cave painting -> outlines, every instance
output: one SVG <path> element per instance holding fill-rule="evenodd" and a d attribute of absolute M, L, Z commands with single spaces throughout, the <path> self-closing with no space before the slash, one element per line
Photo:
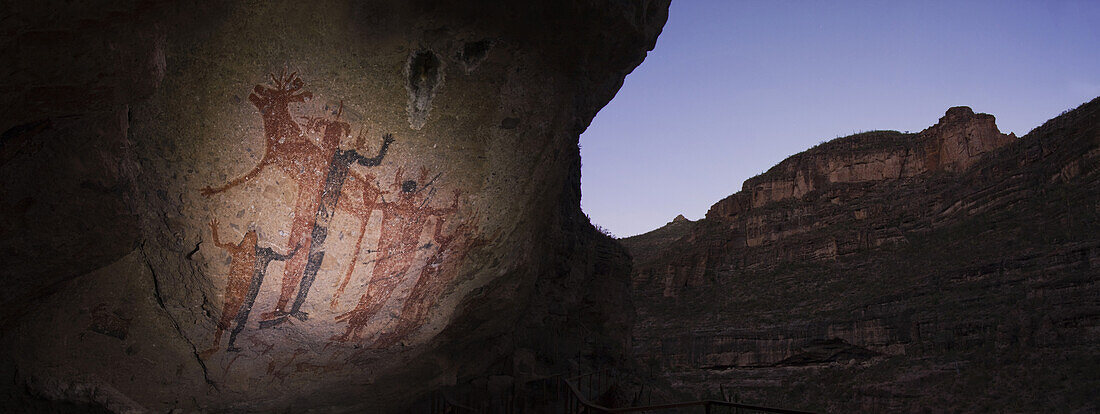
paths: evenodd
<path fill-rule="evenodd" d="M 230 272 L 227 278 L 224 300 L 221 317 L 217 325 L 213 346 L 200 354 L 207 357 L 217 351 L 221 336 L 231 323 L 236 322 L 228 342 L 227 350 L 232 351 L 239 350 L 233 346 L 237 336 L 243 329 L 263 281 L 269 263 L 275 260 L 284 261 L 295 254 L 298 248 L 286 255 L 279 254 L 272 249 L 259 247 L 256 230 L 248 230 L 239 244 L 223 243 L 218 235 L 218 222 L 214 219 L 210 224 L 214 245 L 228 251 L 231 256 Z"/>
<path fill-rule="evenodd" d="M 272 75 L 273 89 L 258 84 L 248 98 L 261 113 L 265 134 L 265 152 L 259 163 L 248 173 L 218 188 L 204 188 L 202 195 L 209 196 L 253 180 L 269 165 L 277 166 L 297 183 L 298 191 L 287 248 L 301 246 L 308 251 L 308 255 L 295 254 L 285 266 L 280 295 L 275 309 L 262 315 L 265 321 L 280 321 L 290 314 L 304 320 L 306 315 L 298 310 L 312 284 L 311 271 L 314 276 L 324 253 L 314 242 L 323 245 L 328 223 L 348 173 L 351 160 L 366 166 L 378 166 L 393 141 L 392 136 L 387 135 L 377 156 L 373 158 L 363 157 L 354 150 L 339 150 L 340 139 L 350 131 L 350 125 L 337 119 L 309 118 L 306 128 L 312 130 L 324 130 L 320 144 L 307 137 L 289 112 L 289 103 L 303 102 L 313 94 L 303 90 L 303 81 L 293 73 L 286 77 Z M 296 289 L 300 291 L 294 305 L 288 312 L 287 306 Z M 359 185 L 370 185 L 363 180 L 358 180 Z M 318 217 L 323 218 L 319 229 L 317 221 Z"/>
<path fill-rule="evenodd" d="M 442 217 L 452 214 L 457 208 L 460 193 L 455 193 L 452 206 L 445 209 L 436 209 L 427 205 L 435 189 L 422 196 L 418 195 L 430 186 L 431 182 L 424 184 L 429 173 L 422 168 L 419 182 L 414 180 L 402 180 L 402 169 L 399 168 L 394 180 L 393 187 L 399 190 L 396 200 L 390 201 L 383 200 L 376 206 L 383 212 L 382 231 L 374 261 L 374 269 L 365 294 L 364 293 L 355 309 L 337 317 L 337 321 L 346 321 L 348 325 L 345 333 L 332 338 L 338 341 L 345 342 L 353 337 L 358 339 L 358 334 L 385 303 L 412 265 L 418 250 L 419 238 L 431 216 Z"/>
<path fill-rule="evenodd" d="M 382 333 L 372 346 L 376 348 L 388 348 L 406 337 L 425 322 L 429 308 L 441 294 L 443 289 L 457 273 L 457 268 L 470 250 L 485 244 L 486 240 L 472 237 L 472 232 L 476 217 L 464 221 L 448 234 L 443 234 L 445 219 L 441 217 L 436 222 L 433 239 L 438 247 L 435 253 L 428 257 L 410 294 L 403 306 L 396 326 L 390 330 Z"/>
<path fill-rule="evenodd" d="M 404 169 L 398 166 L 391 186 L 384 191 L 378 183 L 379 168 L 396 139 L 385 133 L 375 156 L 366 158 L 355 149 L 365 148 L 365 131 L 360 132 L 352 149 L 341 149 L 341 139 L 351 137 L 351 125 L 341 119 L 343 102 L 333 115 L 292 117 L 291 106 L 314 98 L 296 73 L 277 76 L 271 75 L 271 85 L 256 85 L 248 98 L 263 118 L 265 154 L 251 170 L 221 186 L 202 188 L 201 195 L 211 197 L 255 180 L 272 165 L 292 180 L 298 186 L 284 255 L 260 246 L 256 231 L 248 231 L 239 245 L 224 243 L 218 238 L 216 221 L 210 224 L 215 244 L 232 255 L 221 320 L 218 324 L 212 349 L 202 352 L 206 357 L 217 351 L 222 334 L 235 321 L 227 350 L 235 351 L 235 338 L 245 326 L 271 260 L 285 261 L 278 298 L 260 317 L 259 327 L 264 330 L 294 319 L 305 322 L 310 317 L 302 308 L 326 257 L 326 243 L 337 211 L 359 222 L 358 235 L 347 270 L 336 277 L 338 284 L 329 304 L 335 312 L 361 258 L 374 265 L 367 280 L 354 309 L 334 317 L 334 322 L 347 324 L 343 334 L 332 336 L 330 342 L 361 341 L 361 332 L 409 276 L 417 279 L 401 305 L 402 313 L 390 331 L 380 333 L 374 344 L 391 344 L 409 335 L 425 322 L 427 311 L 458 271 L 458 266 L 469 250 L 484 243 L 471 236 L 476 228 L 476 219 L 467 219 L 447 230 L 458 209 L 462 192 L 456 191 L 446 208 L 432 206 L 441 175 L 420 167 L 418 179 L 404 178 Z M 363 251 L 363 240 L 372 214 L 381 214 L 381 227 L 376 249 Z"/>

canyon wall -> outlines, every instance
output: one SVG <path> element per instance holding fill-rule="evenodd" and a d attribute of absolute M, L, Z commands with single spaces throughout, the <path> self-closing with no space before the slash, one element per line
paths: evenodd
<path fill-rule="evenodd" d="M 731 396 L 746 403 L 824 411 L 1052 411 L 1096 410 L 1100 365 L 1095 349 L 1100 343 L 1100 161 L 1100 99 L 1051 120 L 1020 139 L 999 133 L 992 115 L 976 114 L 967 107 L 950 108 L 935 126 L 914 134 L 878 130 L 832 140 L 787 159 L 763 174 L 746 181 L 742 190 L 713 205 L 703 220 L 677 220 L 658 230 L 623 240 L 635 259 L 633 283 L 637 315 L 635 354 L 653 377 L 668 381 L 674 389 L 699 397 Z"/>
<path fill-rule="evenodd" d="M 622 364 L 630 356 L 629 256 L 615 241 L 596 232 L 579 209 L 579 134 L 652 48 L 667 15 L 668 1 L 462 2 L 321 1 L 317 2 L 25 2 L 6 6 L 0 29 L 5 56 L 14 57 L 3 83 L 0 225 L 4 249 L 0 374 L 4 411 L 273 411 L 380 412 L 415 407 L 439 391 L 482 396 L 482 402 L 551 375 Z"/>

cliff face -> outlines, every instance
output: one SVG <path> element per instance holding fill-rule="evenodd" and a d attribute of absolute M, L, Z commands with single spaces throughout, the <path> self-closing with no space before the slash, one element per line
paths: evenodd
<path fill-rule="evenodd" d="M 1 233 L 5 252 L 0 400 L 5 411 L 30 407 L 48 411 L 90 407 L 118 411 L 250 411 L 299 410 L 374 412 L 409 407 L 441 389 L 486 400 L 545 376 L 622 362 L 629 354 L 629 258 L 619 245 L 595 231 L 580 212 L 578 135 L 653 45 L 667 14 L 667 1 L 590 2 L 361 2 L 222 2 L 217 5 L 179 2 L 24 2 L 6 7 L 0 31 L 6 56 L 17 56 L 3 84 Z"/>
<path fill-rule="evenodd" d="M 708 214 L 736 215 L 744 203 L 756 208 L 773 202 L 802 197 L 819 188 L 838 183 L 855 183 L 907 178 L 931 172 L 945 171 L 954 172 L 965 170 L 984 154 L 1013 141 L 1016 136 L 1001 134 L 996 128 L 994 116 L 987 114 L 975 114 L 969 107 L 956 107 L 948 110 L 937 124 L 917 134 L 903 134 L 892 131 L 872 131 L 825 143 L 785 160 L 764 174 L 747 180 L 742 191 L 716 204 Z"/>
<path fill-rule="evenodd" d="M 1048 122 L 1020 139 L 998 133 L 992 116 L 952 107 L 937 124 L 915 135 L 880 130 L 837 139 L 794 156 L 745 183 L 743 190 L 715 204 L 703 219 L 684 229 L 665 229 L 623 240 L 635 259 L 633 283 L 638 313 L 634 354 L 679 389 L 702 396 L 733 393 L 745 402 L 829 411 L 1020 410 L 1095 408 L 1098 360 L 1094 350 L 1100 342 L 1100 237 L 1100 99 Z"/>

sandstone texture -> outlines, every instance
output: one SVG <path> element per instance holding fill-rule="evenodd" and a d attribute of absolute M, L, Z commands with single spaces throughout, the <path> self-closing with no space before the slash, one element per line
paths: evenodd
<path fill-rule="evenodd" d="M 668 1 L 332 1 L 311 2 L 18 2 L 4 6 L 0 40 L 6 57 L 0 149 L 0 233 L 5 254 L 0 332 L 0 411 L 221 412 L 384 412 L 420 407 L 443 392 L 486 404 L 539 404 L 522 399 L 528 384 L 563 373 L 623 365 L 630 356 L 629 256 L 620 245 L 595 230 L 580 211 L 578 135 L 651 49 L 667 15 Z"/>
<path fill-rule="evenodd" d="M 674 222 L 656 231 L 622 240 L 634 257 L 633 284 L 637 314 L 634 351 L 651 377 L 667 381 L 671 388 L 699 397 L 733 396 L 746 403 L 832 412 L 1035 411 L 1090 412 L 1100 408 L 1095 391 L 1100 384 L 1100 230 L 1100 98 L 1047 122 L 1020 139 L 998 133 L 993 116 L 953 107 L 934 126 L 915 134 L 878 130 L 833 140 L 791 157 L 761 175 L 745 181 L 743 190 L 713 205 L 704 219 L 692 223 Z"/>

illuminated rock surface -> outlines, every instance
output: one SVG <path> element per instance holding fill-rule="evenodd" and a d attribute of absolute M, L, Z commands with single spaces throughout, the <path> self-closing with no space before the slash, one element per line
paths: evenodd
<path fill-rule="evenodd" d="M 837 139 L 791 157 L 761 175 L 745 181 L 743 190 L 713 205 L 704 219 L 694 222 L 675 221 L 658 230 L 622 240 L 634 256 L 635 354 L 654 374 L 685 393 L 709 397 L 725 394 L 749 403 L 831 412 L 1022 411 L 1095 412 L 1100 365 L 1096 350 L 1100 343 L 1100 98 L 1056 118 L 1019 139 L 998 133 L 992 116 L 952 107 L 936 125 L 914 135 L 880 130 Z"/>
<path fill-rule="evenodd" d="M 936 125 L 920 133 L 872 132 L 833 141 L 790 158 L 715 205 L 702 221 L 675 220 L 662 229 L 624 241 L 635 257 L 594 229 L 580 211 L 578 135 L 655 43 L 669 6 L 664 1 L 331 1 L 317 2 L 17 2 L 4 6 L 0 39 L 9 61 L 0 99 L 0 240 L 4 289 L 0 291 L 0 411 L 227 412 L 387 412 L 421 408 L 441 391 L 491 405 L 527 393 L 532 384 L 560 384 L 556 375 L 611 367 L 633 369 L 659 397 L 729 395 L 754 404 L 826 410 L 1095 411 L 1098 382 L 1100 232 L 1099 103 L 1093 101 L 1017 139 L 999 133 L 991 116 L 952 107 Z M 528 412 L 540 412 L 537 398 L 528 398 Z"/>
<path fill-rule="evenodd" d="M 663 1 L 597 2 L 327 2 L 75 4 L 45 1 L 11 5 L 0 25 L 6 56 L 17 56 L 5 78 L 0 229 L 5 250 L 1 375 L 3 408 L 45 410 L 184 411 L 388 411 L 419 403 L 441 388 L 488 395 L 548 376 L 622 364 L 628 354 L 631 307 L 628 288 L 629 258 L 617 243 L 595 231 L 580 211 L 578 135 L 655 43 L 669 6 Z"/>

